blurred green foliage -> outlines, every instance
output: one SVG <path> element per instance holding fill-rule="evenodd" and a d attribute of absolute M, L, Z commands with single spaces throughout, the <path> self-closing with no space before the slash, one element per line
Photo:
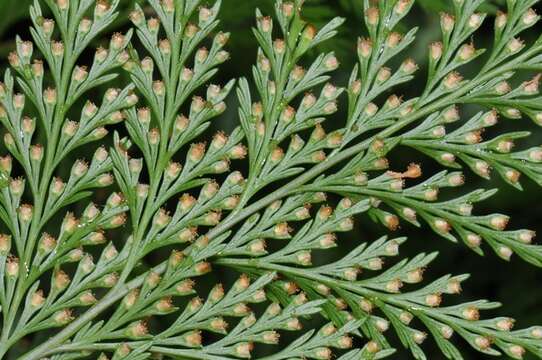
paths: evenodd
<path fill-rule="evenodd" d="M 2 16 L 2 21 L 0 21 L 0 39 L 3 39 L 0 43 L 0 56 L 5 57 L 12 48 L 13 40 L 9 40 L 5 38 L 5 35 L 11 27 L 19 21 L 25 18 L 28 12 L 28 6 L 31 2 L 29 0 L 13 1 L 0 1 L 0 13 Z"/>

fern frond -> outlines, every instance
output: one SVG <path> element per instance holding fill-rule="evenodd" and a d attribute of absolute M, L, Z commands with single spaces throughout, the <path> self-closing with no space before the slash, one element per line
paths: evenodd
<path fill-rule="evenodd" d="M 475 47 L 476 34 L 487 16 L 481 12 L 483 0 L 453 0 L 453 14 L 441 13 L 442 40 L 430 44 L 426 79 L 418 76 L 415 60 L 399 58 L 416 40 L 417 28 L 398 30 L 413 5 L 413 0 L 362 1 L 366 35 L 357 42 L 357 62 L 344 88 L 331 82 L 340 62 L 333 52 L 320 53 L 321 45 L 337 36 L 345 19 L 334 18 L 318 29 L 302 17 L 303 0 L 275 0 L 275 20 L 258 9 L 253 34 L 259 46 L 251 75 L 219 85 L 210 83 L 230 54 L 225 50 L 230 34 L 219 31 L 221 0 L 206 5 L 200 0 L 150 0 L 135 3 L 129 17 L 136 30 L 112 35 L 107 49 L 98 47 L 91 65 L 80 64 L 83 52 L 117 19 L 120 0 L 35 0 L 30 10 L 32 42 L 18 38 L 0 89 L 0 115 L 7 155 L 0 159 L 0 217 L 7 234 L 0 234 L 0 302 L 2 318 L 0 356 L 12 356 L 15 345 L 32 336 L 36 344 L 20 360 L 87 358 L 140 360 L 157 357 L 210 360 L 248 358 L 269 359 L 382 359 L 395 353 L 391 330 L 416 360 L 428 358 L 421 345 L 429 335 L 447 359 L 464 359 L 452 338 L 454 334 L 480 353 L 521 359 L 527 353 L 542 359 L 542 327 L 512 330 L 514 320 L 507 317 L 480 318 L 480 311 L 496 309 L 501 304 L 484 300 L 445 304 L 447 295 L 457 295 L 468 275 L 446 275 L 426 283 L 422 274 L 438 254 L 426 252 L 393 261 L 406 238 L 382 238 L 347 249 L 339 234 L 353 230 L 356 217 L 367 215 L 394 232 L 402 219 L 418 227 L 424 222 L 438 235 L 456 243 L 459 238 L 480 255 L 486 243 L 505 261 L 515 254 L 538 267 L 542 266 L 542 247 L 533 243 L 533 230 L 506 230 L 509 217 L 498 212 L 478 216 L 473 207 L 497 192 L 479 188 L 463 195 L 455 190 L 466 182 L 462 171 L 424 175 L 418 163 L 400 172 L 387 158 L 401 147 L 410 147 L 449 168 L 463 168 L 489 180 L 492 169 L 519 191 L 521 174 L 541 185 L 542 149 L 531 145 L 511 151 L 532 134 L 511 129 L 483 140 L 483 130 L 497 128 L 498 116 L 518 120 L 527 116 L 540 126 L 542 118 L 537 75 L 521 83 L 522 72 L 542 69 L 542 37 L 528 45 L 518 36 L 538 23 L 534 0 L 507 1 L 508 13 L 496 13 L 494 41 L 489 52 Z M 219 131 L 209 140 L 209 129 L 219 122 L 232 91 L 237 95 L 239 125 L 228 133 Z M 422 82 L 418 97 L 406 100 L 392 92 Z M 330 119 L 338 110 L 343 96 L 348 103 L 342 124 L 330 124 Z M 94 102 L 89 99 L 112 81 L 125 83 L 123 88 L 109 88 Z M 70 163 L 70 154 L 82 148 L 93 156 Z M 461 117 L 465 105 L 483 108 L 473 116 Z M 222 282 L 222 271 L 238 273 L 234 283 Z M 108 126 L 114 128 L 110 153 L 105 149 Z M 344 254 L 335 259 L 329 249 L 339 246 Z M 103 193 L 100 189 L 114 184 L 119 192 Z M 475 70 L 461 75 L 467 65 Z M 440 190 L 451 194 L 439 199 Z M 36 59 L 34 47 L 44 59 Z M 120 66 L 127 78 L 119 77 Z"/>

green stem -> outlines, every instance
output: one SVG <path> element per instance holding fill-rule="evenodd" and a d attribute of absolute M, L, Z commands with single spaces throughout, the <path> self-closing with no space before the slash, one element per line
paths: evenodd
<path fill-rule="evenodd" d="M 141 250 L 139 245 L 145 236 L 145 232 L 154 214 L 155 203 L 161 199 L 157 195 L 164 171 L 171 157 L 168 151 L 168 147 L 170 140 L 169 134 L 176 115 L 176 91 L 180 74 L 180 67 L 178 65 L 181 54 L 181 38 L 178 34 L 183 32 L 178 31 L 173 34 L 168 34 L 169 41 L 173 44 L 173 49 L 170 59 L 170 67 L 167 75 L 171 75 L 164 79 L 167 87 L 166 92 L 167 95 L 164 116 L 161 120 L 160 133 L 160 145 L 157 157 L 158 161 L 154 169 L 154 173 L 151 179 L 147 205 L 143 213 L 141 220 L 138 224 L 132 224 L 136 231 L 128 259 L 127 263 L 121 274 L 119 281 L 124 282 L 128 277 L 140 258 Z M 184 27 L 183 22 L 179 26 Z"/>
<path fill-rule="evenodd" d="M 26 265 L 30 263 L 31 258 L 40 229 L 40 220 L 43 215 L 45 199 L 48 193 L 47 189 L 51 177 L 54 171 L 53 163 L 55 158 L 59 132 L 66 112 L 64 104 L 69 83 L 71 71 L 75 63 L 76 59 L 72 57 L 73 35 L 77 31 L 68 31 L 68 35 L 63 38 L 66 45 L 65 56 L 66 54 L 65 62 L 60 79 L 58 95 L 59 102 L 56 107 L 55 112 L 52 136 L 48 141 L 46 155 L 46 159 L 39 185 L 38 197 L 35 201 L 35 208 L 33 214 L 30 231 L 28 235 L 26 244 L 22 258 L 22 262 L 23 266 L 20 267 L 18 283 L 13 300 L 10 305 L 9 310 L 9 315 L 3 329 L 3 338 L 9 335 L 26 289 L 31 285 L 26 281 L 29 274 Z"/>

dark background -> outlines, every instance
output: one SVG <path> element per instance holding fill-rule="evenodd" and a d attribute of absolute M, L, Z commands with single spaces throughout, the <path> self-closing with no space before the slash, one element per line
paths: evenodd
<path fill-rule="evenodd" d="M 410 239 L 402 248 L 402 256 L 412 256 L 420 252 L 440 251 L 440 255 L 426 272 L 428 280 L 449 273 L 471 273 L 471 277 L 464 285 L 464 290 L 459 299 L 449 300 L 454 302 L 462 300 L 485 298 L 501 302 L 505 305 L 493 314 L 508 315 L 517 319 L 517 326 L 525 327 L 542 323 L 542 270 L 529 265 L 514 256 L 509 263 L 501 260 L 486 247 L 486 257 L 480 257 L 460 244 L 454 244 L 436 236 L 425 227 L 418 229 L 404 223 L 396 235 L 406 235 Z M 272 0 L 223 0 L 221 29 L 233 33 L 228 48 L 232 59 L 222 66 L 219 76 L 214 82 L 224 83 L 227 79 L 250 75 L 256 52 L 257 46 L 250 29 L 254 22 L 254 9 L 259 6 L 265 14 L 272 14 Z M 518 191 L 496 178 L 490 181 L 482 180 L 472 173 L 466 172 L 467 185 L 458 191 L 465 192 L 480 187 L 501 189 L 497 195 L 476 207 L 476 213 L 483 214 L 495 211 L 513 216 L 509 228 L 529 228 L 542 233 L 542 218 L 541 189 L 529 180 L 523 178 L 524 192 Z M 345 17 L 346 21 L 337 37 L 318 49 L 324 51 L 335 50 L 341 63 L 340 70 L 335 73 L 334 83 L 344 86 L 356 59 L 355 50 L 356 38 L 364 33 L 361 23 L 361 0 L 307 0 L 304 14 L 307 20 L 319 26 L 335 16 Z M 419 0 L 400 30 L 406 30 L 413 26 L 419 26 L 417 41 L 406 52 L 420 64 L 419 79 L 395 91 L 407 98 L 419 95 L 423 80 L 427 44 L 440 38 L 439 12 L 445 10 L 451 1 L 431 0 Z M 19 34 L 25 39 L 29 38 L 27 12 L 28 0 L 0 0 L 0 74 L 6 68 L 6 56 L 13 48 L 15 35 Z M 362 216 L 356 220 L 356 230 L 340 237 L 345 249 L 364 241 L 371 241 L 386 233 L 386 229 Z M 403 169 L 406 164 L 413 161 L 422 162 L 425 176 L 433 174 L 441 168 L 435 163 L 407 149 L 402 149 L 391 156 L 391 166 L 395 169 Z M 493 18 L 488 18 L 474 40 L 477 48 L 491 48 Z M 231 129 L 237 122 L 234 96 L 230 96 L 229 108 L 223 117 L 214 122 L 217 129 Z M 515 122 L 514 127 L 533 131 L 533 136 L 522 144 L 525 148 L 540 144 L 541 132 L 527 119 Z M 134 1 L 124 0 L 122 4 L 123 12 L 112 28 L 121 30 L 130 27 L 126 21 L 128 8 Z M 429 339 L 424 345 L 429 359 L 439 359 L 444 358 Z M 465 350 L 465 359 L 481 359 L 486 358 L 478 353 L 470 351 L 464 343 L 457 341 L 458 346 Z M 493 1 L 483 10 L 493 13 L 504 1 Z M 327 122 L 341 125 L 345 115 L 340 112 Z M 399 352 L 391 358 L 406 359 L 411 357 L 398 346 Z M 540 26 L 524 36 L 528 39 L 541 32 Z M 477 109 L 463 109 L 466 114 Z M 391 329 L 387 336 L 393 336 Z"/>

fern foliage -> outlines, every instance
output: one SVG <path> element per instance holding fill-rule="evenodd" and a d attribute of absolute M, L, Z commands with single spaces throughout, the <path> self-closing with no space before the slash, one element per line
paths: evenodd
<path fill-rule="evenodd" d="M 507 0 L 507 10 L 496 14 L 492 48 L 476 49 L 476 33 L 486 20 L 481 0 L 451 0 L 452 13 L 441 13 L 442 39 L 429 45 L 427 75 L 419 72 L 417 63 L 400 55 L 415 42 L 417 30 L 399 25 L 413 7 L 413 0 L 363 1 L 364 33 L 351 56 L 358 58 L 347 84 L 332 84 L 333 73 L 341 65 L 334 53 L 320 53 L 321 44 L 332 41 L 344 22 L 337 17 L 319 29 L 303 20 L 303 0 L 275 1 L 275 15 L 257 12 L 252 33 L 259 45 L 253 68 L 243 77 L 218 86 L 211 81 L 229 56 L 227 44 L 230 34 L 221 31 L 219 21 L 221 1 L 153 0 L 134 4 L 129 16 L 134 30 L 111 34 L 109 44 L 98 47 L 90 65 L 79 62 L 118 16 L 119 0 L 35 0 L 30 9 L 32 40 L 18 38 L 0 89 L 0 118 L 4 134 L 5 156 L 0 158 L 0 296 L 1 316 L 0 355 L 28 360 L 89 358 L 139 360 L 153 357 L 218 360 L 254 357 L 260 359 L 378 359 L 390 356 L 401 345 L 416 359 L 427 359 L 422 342 L 431 337 L 446 359 L 463 359 L 460 341 L 485 354 L 522 359 L 527 353 L 542 359 L 542 326 L 513 330 L 514 320 L 505 316 L 481 317 L 481 312 L 501 305 L 484 299 L 459 303 L 447 299 L 459 293 L 468 274 L 451 274 L 426 282 L 422 274 L 438 256 L 433 251 L 395 260 L 407 239 L 391 234 L 347 249 L 339 234 L 353 230 L 355 218 L 366 215 L 384 225 L 383 232 L 396 230 L 402 222 L 424 227 L 449 241 L 461 242 L 479 254 L 488 249 L 507 261 L 515 255 L 539 268 L 542 264 L 542 247 L 533 243 L 534 232 L 527 229 L 507 230 L 508 216 L 500 213 L 480 214 L 473 208 L 497 192 L 493 189 L 459 190 L 465 181 L 462 169 L 488 179 L 494 175 L 519 190 L 522 176 L 542 185 L 542 147 L 524 145 L 531 133 L 518 130 L 527 118 L 542 126 L 542 105 L 536 72 L 542 70 L 542 37 L 526 43 L 520 35 L 538 23 L 534 0 Z M 441 163 L 442 172 L 424 175 L 418 163 L 399 170 L 387 156 L 407 146 Z M 211 124 L 220 128 L 220 117 L 236 95 L 238 122 L 233 131 L 208 134 Z M 425 82 L 417 97 L 408 100 L 392 93 L 402 86 L 413 86 Z M 236 272 L 237 281 L 222 285 L 214 280 L 224 271 Z M 345 102 L 347 116 L 340 125 L 328 121 Z M 30 338 L 35 345 L 20 355 L 12 349 Z M 334 259 L 326 255 L 332 247 L 344 248 L 344 256 Z M 499 130 L 500 121 L 516 121 L 515 131 Z M 70 155 L 83 149 L 88 158 L 72 161 Z M 479 113 L 465 114 L 466 106 L 479 108 Z M 481 136 L 491 128 L 490 137 Z"/>

